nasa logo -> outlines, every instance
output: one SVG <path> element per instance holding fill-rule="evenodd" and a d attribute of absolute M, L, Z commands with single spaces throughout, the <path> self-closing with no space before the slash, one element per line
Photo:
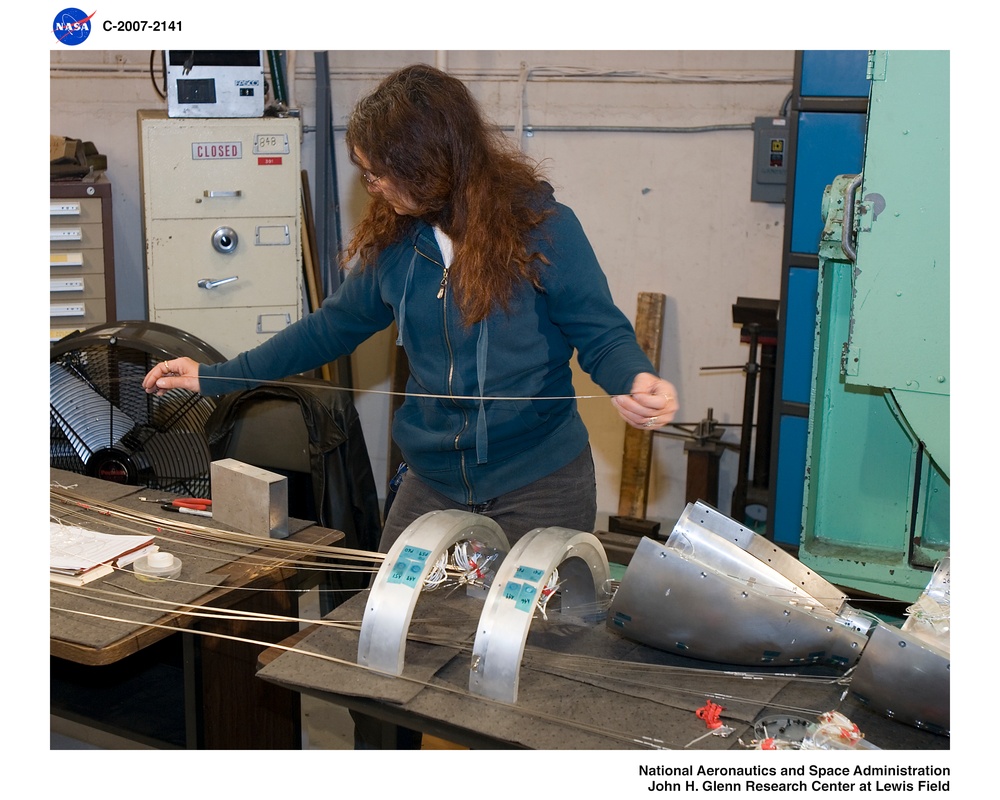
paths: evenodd
<path fill-rule="evenodd" d="M 69 46 L 75 46 L 81 44 L 89 37 L 91 29 L 91 20 L 95 12 L 88 15 L 78 8 L 65 8 L 56 15 L 53 24 L 53 32 L 57 40 L 62 44 Z"/>

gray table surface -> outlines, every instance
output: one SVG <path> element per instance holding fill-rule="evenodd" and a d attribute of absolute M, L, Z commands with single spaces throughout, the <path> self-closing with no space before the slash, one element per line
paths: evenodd
<path fill-rule="evenodd" d="M 511 706 L 468 693 L 470 654 L 483 601 L 458 592 L 423 592 L 414 613 L 401 677 L 386 676 L 356 665 L 359 631 L 344 627 L 317 627 L 293 643 L 296 649 L 263 659 L 257 676 L 291 689 L 474 748 L 585 749 L 743 749 L 759 736 L 754 722 L 772 716 L 801 719 L 836 709 L 853 721 L 872 745 L 884 750 L 948 750 L 950 739 L 898 723 L 870 711 L 838 684 L 823 680 L 840 674 L 828 668 L 805 668 L 798 671 L 736 668 L 741 675 L 726 674 L 729 668 L 668 654 L 622 638 L 600 622 L 587 623 L 554 615 L 533 620 L 521 666 L 517 702 Z M 722 706 L 721 721 L 733 731 L 728 736 L 704 735 L 708 729 L 695 712 L 710 700 Z M 325 619 L 360 625 L 367 595 L 365 591 L 335 609 Z M 809 680 L 784 676 L 793 671 Z"/>

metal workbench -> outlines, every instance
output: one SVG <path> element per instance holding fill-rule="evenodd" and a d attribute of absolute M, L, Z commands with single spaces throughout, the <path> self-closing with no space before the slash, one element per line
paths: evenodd
<path fill-rule="evenodd" d="M 475 749 L 523 748 L 560 750 L 657 749 L 741 750 L 758 736 L 754 723 L 763 718 L 839 711 L 856 723 L 869 743 L 883 750 L 948 750 L 949 738 L 893 722 L 866 709 L 835 680 L 841 674 L 823 666 L 792 670 L 728 668 L 670 654 L 623 639 L 599 621 L 589 622 L 553 614 L 533 620 L 522 663 L 516 704 L 508 705 L 468 693 L 470 656 L 483 601 L 458 591 L 424 592 L 414 613 L 401 677 L 378 674 L 356 664 L 359 635 L 356 628 L 317 625 L 282 643 L 291 650 L 268 649 L 260 656 L 260 679 L 370 715 L 388 724 L 408 727 Z M 367 593 L 362 593 L 336 609 L 324 619 L 358 626 L 362 620 Z M 719 719 L 733 731 L 727 736 L 707 735 L 706 723 L 695 714 L 710 699 L 724 708 Z"/>

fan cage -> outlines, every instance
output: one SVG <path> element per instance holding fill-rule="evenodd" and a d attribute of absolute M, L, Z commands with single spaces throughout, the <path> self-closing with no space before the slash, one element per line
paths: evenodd
<path fill-rule="evenodd" d="M 171 390 L 160 396 L 146 393 L 141 384 L 146 373 L 165 356 L 148 352 L 137 344 L 114 336 L 93 341 L 81 336 L 79 345 L 52 352 L 50 367 L 50 465 L 58 469 L 120 483 L 138 485 L 168 493 L 207 498 L 210 494 L 210 454 L 206 432 L 207 422 L 216 405 L 213 399 L 183 390 Z"/>

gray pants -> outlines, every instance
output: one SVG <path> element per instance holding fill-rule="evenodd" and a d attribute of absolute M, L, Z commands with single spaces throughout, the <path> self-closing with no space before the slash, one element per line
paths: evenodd
<path fill-rule="evenodd" d="M 414 521 L 431 510 L 454 509 L 483 514 L 493 519 L 502 529 L 512 544 L 534 528 L 556 526 L 592 533 L 596 523 L 596 479 L 591 449 L 589 444 L 577 458 L 561 469 L 522 488 L 475 506 L 457 503 L 434 490 L 409 471 L 405 472 L 387 515 L 379 547 L 380 552 L 386 553 L 403 531 Z M 359 712 L 350 711 L 355 723 L 355 749 L 420 749 L 422 736 L 419 732 L 387 724 Z"/>
<path fill-rule="evenodd" d="M 522 488 L 474 506 L 457 503 L 431 488 L 410 471 L 405 473 L 387 516 L 379 546 L 379 552 L 387 552 L 398 537 L 411 523 L 429 511 L 447 509 L 462 510 L 482 514 L 494 520 L 503 530 L 511 544 L 535 528 L 556 526 L 592 533 L 596 523 L 596 479 L 591 449 L 588 444 L 577 458 L 561 469 Z"/>

